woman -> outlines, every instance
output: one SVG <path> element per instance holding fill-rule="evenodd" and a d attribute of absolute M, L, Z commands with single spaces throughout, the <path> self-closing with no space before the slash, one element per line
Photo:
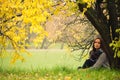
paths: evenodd
<path fill-rule="evenodd" d="M 102 43 L 102 39 L 100 38 L 96 38 L 93 43 L 93 48 L 91 52 L 90 50 L 90 55 L 89 59 L 86 60 L 82 67 L 78 67 L 78 69 L 83 68 L 81 69 L 90 68 L 88 67 L 94 68 L 102 66 L 104 63 L 104 62 L 108 62 L 107 59 L 106 54 L 103 52 L 102 47 L 103 46 Z M 97 62 L 98 58 L 99 60 L 99 62 L 98 60 Z M 101 56 L 102 54 L 102 57 L 100 57 Z M 99 57 L 101 58 L 100 59 L 99 58 Z M 104 60 L 101 60 L 102 59 Z M 96 63 L 97 63 L 97 64 L 96 65 Z"/>

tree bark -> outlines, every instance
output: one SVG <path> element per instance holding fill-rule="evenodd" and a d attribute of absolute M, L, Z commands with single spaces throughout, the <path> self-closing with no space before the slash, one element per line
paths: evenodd
<path fill-rule="evenodd" d="M 115 31 L 115 30 L 119 28 L 118 25 L 117 13 L 115 4 L 115 0 L 109 0 L 107 1 L 108 5 L 107 8 L 108 6 L 109 16 L 109 20 L 112 32 L 112 37 L 114 40 L 115 37 L 119 37 L 118 36 Z"/>
<path fill-rule="evenodd" d="M 109 19 L 112 32 L 112 38 L 115 39 L 116 37 L 120 37 L 118 36 L 120 35 L 115 32 L 116 30 L 116 29 L 120 28 L 118 20 L 118 13 L 120 12 L 117 12 L 117 10 L 118 8 L 116 7 L 119 6 L 119 3 L 118 5 L 116 3 L 115 5 L 115 0 L 107 0 L 108 6 L 107 6 L 109 11 L 109 15 L 110 17 L 109 18 L 111 19 Z M 120 69 L 120 58 L 118 57 L 117 56 L 114 60 L 114 66 L 115 66 Z M 116 2 L 118 3 L 118 1 L 120 2 L 119 0 Z"/>

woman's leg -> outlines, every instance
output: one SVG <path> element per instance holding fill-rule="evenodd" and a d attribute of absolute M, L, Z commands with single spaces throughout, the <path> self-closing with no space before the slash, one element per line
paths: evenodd
<path fill-rule="evenodd" d="M 94 65 L 95 63 L 95 62 L 89 59 L 87 59 L 83 65 L 82 67 L 83 69 L 88 68 Z"/>

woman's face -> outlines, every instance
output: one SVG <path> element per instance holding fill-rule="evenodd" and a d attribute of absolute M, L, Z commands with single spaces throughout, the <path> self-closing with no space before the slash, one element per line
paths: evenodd
<path fill-rule="evenodd" d="M 94 43 L 94 47 L 95 49 L 99 49 L 101 45 L 101 43 L 100 39 L 95 39 Z"/>

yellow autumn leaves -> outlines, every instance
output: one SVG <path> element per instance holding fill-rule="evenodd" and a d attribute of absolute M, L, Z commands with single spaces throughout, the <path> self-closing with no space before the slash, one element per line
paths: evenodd
<path fill-rule="evenodd" d="M 62 3 L 61 1 L 59 5 L 58 5 L 52 0 L 0 0 L 0 46 L 1 44 L 0 49 L 2 51 L 2 49 L 6 49 L 7 46 L 10 45 L 14 48 L 15 52 L 17 52 L 18 53 L 14 55 L 17 56 L 19 55 L 16 55 L 22 51 L 20 50 L 24 50 L 26 45 L 27 46 L 29 45 L 26 42 L 26 41 L 31 34 L 35 34 L 33 41 L 36 47 L 37 45 L 43 41 L 44 37 L 48 35 L 48 34 L 44 29 L 43 25 L 51 15 L 52 14 L 58 13 L 61 12 L 66 15 L 72 14 L 72 11 L 76 11 L 78 9 L 76 4 L 75 3 L 68 0 L 66 0 Z M 90 2 L 95 0 L 82 0 L 85 2 Z M 19 57 L 14 57 L 17 58 L 13 60 L 18 60 L 16 59 Z M 68 12 L 67 14 L 65 13 Z M 2 52 L 0 53 L 2 54 Z M 16 61 L 12 61 L 14 62 Z"/>
<path fill-rule="evenodd" d="M 36 46 L 37 46 L 37 44 L 41 43 L 45 36 L 47 36 L 47 32 L 44 29 L 42 25 L 47 19 L 50 16 L 49 9 L 52 9 L 52 4 L 51 0 L 0 0 L 0 32 L 0 49 L 2 52 L 2 49 L 6 49 L 7 46 L 10 45 L 12 46 L 15 51 L 14 50 L 14 55 L 12 61 L 13 64 L 17 59 L 20 59 L 22 61 L 25 59 L 20 55 L 21 51 L 27 52 L 25 50 L 25 46 L 27 46 L 26 40 L 27 40 L 29 35 L 34 33 L 36 35 L 34 39 L 33 40 Z M 1 52 L 0 52 L 1 55 L 3 53 Z"/>

